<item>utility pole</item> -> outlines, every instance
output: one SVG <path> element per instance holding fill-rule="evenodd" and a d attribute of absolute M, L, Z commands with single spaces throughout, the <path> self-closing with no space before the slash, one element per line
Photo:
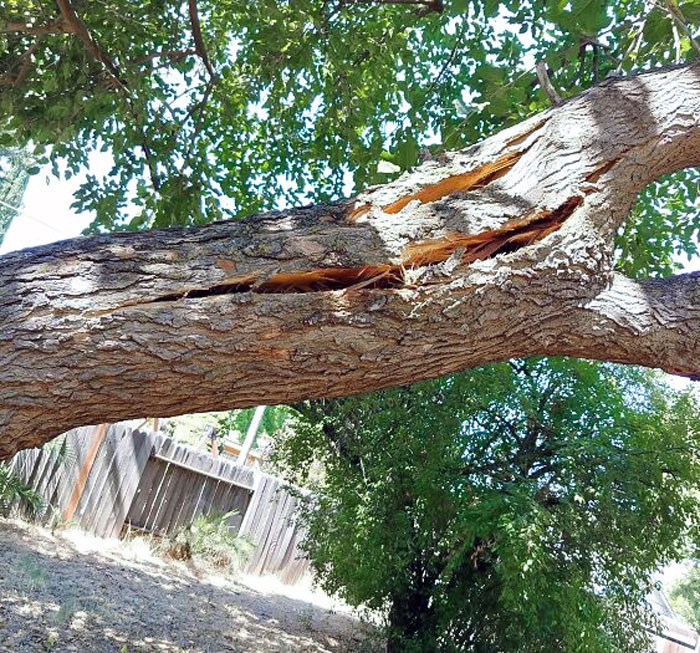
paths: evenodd
<path fill-rule="evenodd" d="M 245 465 L 250 451 L 254 443 L 266 406 L 257 406 L 250 425 L 247 432 L 244 442 L 237 461 L 238 465 Z"/>

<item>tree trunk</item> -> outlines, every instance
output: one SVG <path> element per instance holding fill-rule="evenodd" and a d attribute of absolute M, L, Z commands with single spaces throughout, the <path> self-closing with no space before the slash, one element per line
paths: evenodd
<path fill-rule="evenodd" d="M 575 98 L 469 148 L 426 163 L 392 183 L 369 190 L 352 199 L 201 227 L 81 238 L 5 255 L 0 261 L 0 459 L 80 425 L 147 415 L 168 415 L 344 395 L 420 380 L 515 356 L 570 355 L 652 366 L 691 377 L 700 375 L 700 275 L 691 274 L 658 281 L 634 281 L 612 272 L 612 240 L 640 189 L 663 174 L 700 163 L 700 65 L 696 64 L 604 83 Z"/>
<path fill-rule="evenodd" d="M 417 592 L 411 593 L 410 590 L 407 594 L 393 599 L 389 613 L 389 624 L 386 649 L 387 653 L 431 653 L 438 650 L 437 634 L 435 630 L 434 614 L 429 605 L 428 596 Z"/>

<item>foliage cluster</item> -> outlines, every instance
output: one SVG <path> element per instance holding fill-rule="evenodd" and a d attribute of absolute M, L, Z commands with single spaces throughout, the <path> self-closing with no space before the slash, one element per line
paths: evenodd
<path fill-rule="evenodd" d="M 325 471 L 314 502 L 307 504 L 308 551 L 323 587 L 353 604 L 386 611 L 389 620 L 390 650 L 413 651 L 643 651 L 650 622 L 643 600 L 650 587 L 650 574 L 661 565 L 681 556 L 685 536 L 696 536 L 700 520 L 699 406 L 690 394 L 674 392 L 648 371 L 570 360 L 544 359 L 489 366 L 450 378 L 345 400 L 328 400 L 301 405 L 297 426 L 277 448 L 279 463 L 290 479 L 302 484 L 313 460 L 322 459 Z"/>
<path fill-rule="evenodd" d="M 383 159 L 404 170 L 417 164 L 422 152 L 460 148 L 549 106 L 536 80 L 534 61 L 545 60 L 554 84 L 567 98 L 612 74 L 686 61 L 699 50 L 700 0 L 617 0 L 445 0 L 383 1 L 267 0 L 244 4 L 223 0 L 184 0 L 135 3 L 38 0 L 6 0 L 0 10 L 0 146 L 32 146 L 41 162 L 52 162 L 55 173 L 70 177 L 89 166 L 91 152 L 109 152 L 114 164 L 104 178 L 90 173 L 75 198 L 77 209 L 96 211 L 92 230 L 106 231 L 196 224 L 301 202 L 327 200 L 390 178 L 376 166 Z M 619 235 L 620 265 L 627 271 L 646 275 L 670 272 L 674 267 L 671 253 L 694 251 L 699 223 L 682 210 L 690 200 L 697 215 L 698 174 L 682 173 L 648 191 L 639 206 L 640 215 Z"/>
<path fill-rule="evenodd" d="M 27 509 L 31 512 L 38 513 L 44 505 L 42 497 L 32 488 L 23 482 L 17 475 L 13 473 L 11 467 L 6 463 L 0 463 L 0 515 L 7 516 L 8 512 L 14 503 L 18 501 Z"/>

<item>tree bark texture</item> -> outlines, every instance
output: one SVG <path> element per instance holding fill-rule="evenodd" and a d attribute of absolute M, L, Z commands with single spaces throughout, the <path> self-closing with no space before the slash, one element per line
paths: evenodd
<path fill-rule="evenodd" d="M 193 228 L 80 238 L 5 255 L 0 261 L 0 459 L 80 425 L 150 415 L 159 416 L 344 395 L 408 383 L 515 356 L 568 355 L 644 365 L 691 377 L 700 376 L 700 275 L 686 274 L 665 280 L 635 281 L 613 272 L 613 238 L 642 188 L 663 174 L 700 163 L 700 65 L 696 64 L 610 81 L 469 148 L 426 163 L 392 183 L 368 190 L 351 199 Z"/>

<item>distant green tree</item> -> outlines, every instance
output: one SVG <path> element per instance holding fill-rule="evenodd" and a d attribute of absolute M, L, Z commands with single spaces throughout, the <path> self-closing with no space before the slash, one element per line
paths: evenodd
<path fill-rule="evenodd" d="M 674 392 L 649 371 L 561 359 L 542 359 L 498 364 L 446 379 L 344 400 L 328 400 L 303 404 L 294 430 L 277 444 L 277 462 L 290 480 L 303 484 L 313 461 L 322 461 L 325 472 L 304 512 L 308 530 L 306 547 L 322 587 L 353 604 L 385 611 L 388 618 L 388 651 L 648 651 L 647 631 L 653 622 L 643 603 L 655 568 L 678 557 L 683 536 L 700 522 L 698 495 L 700 480 L 700 411 L 691 394 Z"/>
<path fill-rule="evenodd" d="M 252 421 L 255 412 L 255 408 L 246 408 L 248 409 L 233 410 L 226 412 L 218 421 L 219 430 L 224 433 L 233 434 L 239 441 L 243 440 Z M 266 408 L 259 426 L 258 433 L 273 437 L 279 430 L 283 428 L 290 418 L 290 409 L 286 406 L 270 406 Z"/>
<path fill-rule="evenodd" d="M 700 631 L 700 562 L 696 559 L 692 564 L 686 575 L 677 581 L 670 589 L 669 596 L 672 606 L 675 612 L 693 626 L 696 630 Z"/>
<path fill-rule="evenodd" d="M 0 148 L 0 243 L 1 245 L 12 221 L 16 216 L 21 205 L 28 182 L 33 164 L 32 158 L 22 150 Z"/>

